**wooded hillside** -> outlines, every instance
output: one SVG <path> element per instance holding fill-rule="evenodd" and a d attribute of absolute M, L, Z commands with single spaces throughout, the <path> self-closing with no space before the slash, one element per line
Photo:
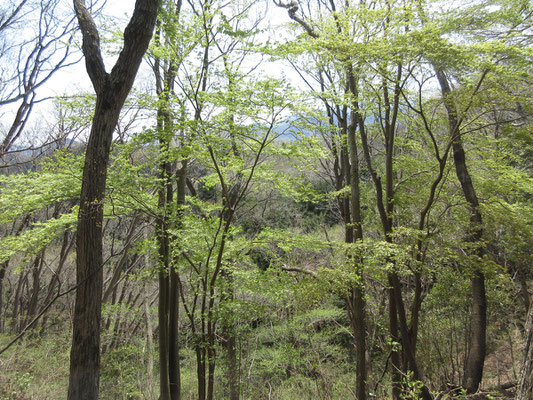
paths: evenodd
<path fill-rule="evenodd" d="M 359 399 L 533 399 L 533 311 L 531 294 L 533 245 L 533 8 L 528 0 L 465 1 L 296 1 L 136 0 L 125 23 L 97 2 L 10 0 L 0 6 L 0 399 Z M 79 68 L 83 60 L 92 90 L 46 99 L 47 84 L 73 68 Z M 34 109 L 48 103 L 44 118 Z"/>

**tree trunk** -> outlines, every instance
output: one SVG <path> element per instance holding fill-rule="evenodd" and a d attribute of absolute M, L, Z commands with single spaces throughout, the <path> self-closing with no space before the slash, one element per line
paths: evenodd
<path fill-rule="evenodd" d="M 196 353 L 197 375 L 198 400 L 206 400 L 206 349 L 204 343 L 196 343 L 195 348 Z M 198 337 L 197 340 L 203 341 L 204 339 L 203 334 L 200 339 Z"/>
<path fill-rule="evenodd" d="M 102 245 L 103 203 L 112 135 L 118 121 L 120 111 L 131 88 L 139 66 L 151 38 L 156 19 L 159 2 L 155 0 L 137 0 L 132 17 L 124 33 L 124 46 L 110 74 L 106 72 L 100 49 L 98 30 L 83 0 L 74 0 L 74 7 L 83 36 L 82 48 L 85 58 L 87 71 L 93 84 L 97 97 L 92 126 L 87 147 L 82 182 L 76 241 L 77 252 L 76 259 L 77 288 L 73 320 L 73 334 L 70 363 L 70 370 L 68 400 L 92 400 L 98 398 L 100 367 L 100 340 L 101 306 L 103 279 L 103 250 Z"/>
<path fill-rule="evenodd" d="M 363 237 L 360 204 L 360 191 L 359 160 L 358 151 L 356 143 L 356 131 L 359 124 L 359 109 L 357 101 L 358 92 L 355 78 L 352 66 L 350 64 L 347 69 L 348 89 L 355 99 L 352 104 L 350 115 L 350 120 L 347 129 L 347 138 L 349 154 L 349 163 L 350 167 L 349 171 L 350 201 L 351 220 L 353 232 L 353 242 L 362 241 Z M 356 266 L 355 270 L 360 274 L 360 283 L 355 285 L 352 289 L 353 319 L 352 323 L 356 348 L 356 396 L 358 400 L 366 400 L 366 389 L 367 370 L 366 363 L 366 303 L 364 297 L 364 281 L 363 272 L 361 266 L 361 260 L 354 259 Z"/>
<path fill-rule="evenodd" d="M 29 301 L 23 326 L 26 326 L 29 322 L 33 320 L 37 312 L 38 305 L 38 301 L 41 290 L 41 273 L 44 261 L 46 247 L 41 252 L 39 252 L 35 259 L 32 272 L 32 290 L 31 296 Z M 29 328 L 31 329 L 36 326 L 36 322 Z"/>
<path fill-rule="evenodd" d="M 239 400 L 240 391 L 239 388 L 240 384 L 239 383 L 240 379 L 238 371 L 237 348 L 237 342 L 234 329 L 231 326 L 229 329 L 225 329 L 225 335 L 227 339 L 224 343 L 225 351 L 226 349 L 227 369 L 227 381 L 229 392 L 229 400 Z"/>
<path fill-rule="evenodd" d="M 226 365 L 226 383 L 229 396 L 229 400 L 239 400 L 240 390 L 240 383 L 239 368 L 237 354 L 237 341 L 233 315 L 229 315 L 229 320 L 221 320 L 222 330 L 222 345 L 225 351 Z M 231 303 L 234 299 L 234 278 L 232 273 L 226 273 L 226 271 L 221 271 L 223 272 L 222 276 L 224 279 L 227 286 L 222 296 L 224 302 Z"/>
<path fill-rule="evenodd" d="M 479 208 L 479 202 L 468 169 L 460 131 L 460 123 L 455 105 L 451 96 L 451 89 L 447 78 L 442 70 L 434 66 L 448 116 L 450 141 L 452 140 L 452 148 L 456 174 L 462 188 L 465 199 L 469 205 L 470 221 L 466 241 L 479 246 L 472 253 L 481 259 L 485 251 L 480 243 L 483 235 L 482 218 Z M 482 379 L 486 348 L 486 314 L 487 310 L 484 274 L 477 268 L 471 281 L 472 285 L 472 300 L 471 333 L 469 351 L 466 360 L 462 386 L 470 393 L 475 393 L 478 389 Z"/>
<path fill-rule="evenodd" d="M 533 400 L 533 304 L 530 303 L 529 308 L 526 326 L 526 343 L 523 366 L 521 370 L 519 383 L 515 398 L 515 400 Z"/>
<path fill-rule="evenodd" d="M 389 283 L 391 287 L 388 289 L 389 301 L 389 326 L 390 338 L 392 342 L 391 355 L 391 367 L 392 389 L 392 400 L 399 400 L 401 392 L 401 379 L 402 377 L 400 372 L 402 369 L 400 362 L 399 350 L 397 347 L 399 344 L 398 327 L 396 305 L 394 294 L 394 290 L 390 281 L 390 276 L 389 278 Z"/>
<path fill-rule="evenodd" d="M 171 171 L 171 163 L 164 159 L 159 166 L 159 177 L 161 181 L 161 185 L 159 189 L 159 210 L 164 214 L 158 217 L 157 228 L 158 254 L 159 262 L 158 266 L 159 270 L 159 305 L 158 309 L 159 331 L 160 387 L 160 396 L 161 400 L 168 400 L 172 399 L 171 394 L 170 381 L 170 356 L 172 344 L 170 330 L 170 311 L 173 306 L 171 300 L 175 300 L 170 291 L 170 277 L 172 268 L 170 264 L 169 233 L 169 218 L 170 206 L 173 200 L 173 190 L 172 183 L 170 179 Z M 160 138 L 160 154 L 168 152 L 169 142 L 164 138 Z M 162 119 L 162 112 L 158 110 L 158 129 L 161 135 L 164 135 L 164 125 Z"/>
<path fill-rule="evenodd" d="M 178 272 L 171 266 L 170 270 L 169 319 L 169 376 L 170 394 L 172 400 L 179 400 L 181 395 L 181 382 L 178 335 L 179 307 L 179 299 L 180 295 L 179 288 L 179 279 Z M 177 172 L 177 190 L 176 188 L 177 206 L 179 208 L 185 205 L 187 162 L 186 160 L 182 162 L 182 167 Z M 183 214 L 180 209 L 178 209 L 178 218 Z M 177 221 L 179 226 L 182 221 Z"/>
<path fill-rule="evenodd" d="M 530 295 L 529 293 L 527 281 L 524 269 L 527 269 L 527 264 L 526 266 L 520 265 L 517 269 L 517 275 L 519 280 L 521 293 L 523 298 L 526 315 L 529 311 L 530 303 Z"/>
<path fill-rule="evenodd" d="M 69 399 L 98 399 L 98 393 L 100 357 L 100 334 L 101 304 L 103 280 L 102 230 L 103 212 L 103 201 L 111 137 L 119 115 L 122 104 L 116 104 L 114 91 L 106 90 L 103 96 L 98 96 L 91 134 L 86 153 L 76 243 L 77 287 L 73 323 L 73 341 L 71 351 L 71 362 L 69 388 Z"/>
<path fill-rule="evenodd" d="M 27 279 L 27 272 L 23 269 L 19 275 L 17 286 L 15 291 L 13 303 L 14 304 L 13 309 L 11 325 L 12 323 L 12 329 L 15 333 L 19 331 L 19 317 L 23 305 L 22 300 L 23 287 Z"/>
<path fill-rule="evenodd" d="M 48 289 L 47 295 L 43 303 L 44 305 L 49 304 L 53 297 L 56 286 L 59 294 L 61 286 L 60 276 L 62 275 L 62 271 L 67 259 L 69 253 L 73 247 L 74 241 L 75 236 L 71 234 L 69 230 L 65 230 L 61 247 L 58 265 L 53 277 L 51 279 Z M 48 314 L 44 314 L 41 325 L 40 334 L 43 334 L 47 324 Z"/>
<path fill-rule="evenodd" d="M 153 358 L 153 330 L 150 307 L 150 301 L 146 281 L 143 286 L 144 302 L 144 310 L 146 326 L 146 357 L 147 369 L 146 374 L 147 378 L 146 381 L 147 385 L 146 390 L 148 400 L 153 400 L 155 399 L 153 383 L 153 369 L 154 365 Z M 145 255 L 145 260 L 148 260 L 149 256 Z M 148 265 L 147 261 L 144 265 Z"/>
<path fill-rule="evenodd" d="M 4 311 L 3 294 L 3 288 L 5 275 L 7 270 L 9 266 L 9 260 L 8 260 L 0 264 L 0 333 L 4 333 L 5 325 L 7 320 L 6 316 L 7 308 L 7 304 Z M 15 232 L 14 236 L 18 236 L 22 231 L 29 223 L 31 219 L 31 214 L 27 214 L 24 218 L 22 222 Z"/>
<path fill-rule="evenodd" d="M 172 400 L 179 400 L 181 391 L 180 372 L 179 357 L 178 334 L 179 307 L 178 278 L 177 273 L 171 265 L 170 272 L 169 315 L 169 336 L 169 377 L 170 395 Z"/>
<path fill-rule="evenodd" d="M 215 375 L 216 357 L 216 353 L 214 347 L 215 346 L 214 341 L 214 336 L 213 340 L 209 340 L 209 345 L 207 351 L 208 380 L 207 383 L 207 400 L 214 400 L 214 381 Z"/>
<path fill-rule="evenodd" d="M 159 295 L 158 312 L 159 334 L 159 353 L 160 375 L 160 400 L 170 400 L 170 389 L 168 365 L 169 344 L 168 329 L 168 275 L 164 270 L 159 273 Z"/>
<path fill-rule="evenodd" d="M 6 271 L 8 267 L 10 261 L 6 261 L 0 264 L 0 333 L 4 333 L 5 315 L 4 311 L 3 294 L 3 283 Z"/>

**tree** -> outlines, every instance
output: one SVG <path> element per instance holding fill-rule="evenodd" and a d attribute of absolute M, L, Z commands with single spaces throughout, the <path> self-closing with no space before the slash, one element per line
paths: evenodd
<path fill-rule="evenodd" d="M 345 96 L 350 99 L 347 104 L 341 105 L 337 104 L 332 106 L 322 97 L 330 123 L 334 126 L 334 120 L 338 122 L 340 139 L 332 152 L 335 159 L 334 173 L 336 177 L 336 189 L 340 190 L 345 186 L 349 188 L 350 196 L 344 195 L 338 199 L 341 206 L 341 212 L 345 227 L 345 243 L 355 243 L 363 241 L 363 231 L 361 214 L 360 193 L 359 157 L 356 136 L 357 129 L 363 127 L 359 107 L 358 89 L 355 68 L 356 63 L 350 55 L 340 54 L 335 54 L 342 66 L 342 70 Z M 347 255 L 348 262 L 353 263 L 357 272 L 361 277 L 360 282 L 352 286 L 344 296 L 354 335 L 357 371 L 356 378 L 356 395 L 358 399 L 365 400 L 367 396 L 366 329 L 366 306 L 364 296 L 364 283 L 361 259 Z M 288 9 L 289 16 L 305 29 L 311 40 L 320 38 L 320 34 L 307 22 L 296 14 L 299 6 L 293 2 L 285 4 L 280 1 L 277 5 Z M 346 33 L 346 29 L 337 12 L 335 1 L 331 0 L 327 6 L 334 24 L 334 31 L 340 40 L 346 40 L 350 33 Z M 321 90 L 324 90 L 323 70 L 319 70 Z"/>
<path fill-rule="evenodd" d="M 23 0 L 19 2 L 9 1 L 0 7 L 0 80 L 2 84 L 0 91 L 0 105 L 2 112 L 13 105 L 17 105 L 13 113 L 12 120 L 5 129 L 0 132 L 0 165 L 10 164 L 6 156 L 26 127 L 32 110 L 35 104 L 41 101 L 36 91 L 43 86 L 59 70 L 76 62 L 70 60 L 71 48 L 68 44 L 72 40 L 73 24 L 73 18 L 68 18 L 60 22 L 60 1 L 38 2 L 31 0 Z M 0 264 L 0 316 L 2 312 L 3 282 L 9 260 Z M 29 32 L 27 27 L 32 25 L 30 21 L 34 23 L 36 28 L 33 32 Z M 7 121 L 8 112 L 3 115 Z M 0 323 L 0 333 L 4 326 Z"/>
<path fill-rule="evenodd" d="M 468 207 L 469 221 L 465 236 L 467 251 L 474 264 L 471 280 L 472 296 L 471 331 L 462 384 L 469 394 L 477 391 L 482 379 L 486 353 L 487 309 L 486 279 L 483 267 L 487 253 L 487 246 L 484 242 L 484 222 L 481 210 L 481 202 L 472 178 L 471 169 L 467 161 L 467 151 L 464 145 L 464 126 L 471 118 L 469 114 L 476 98 L 480 92 L 488 75 L 492 73 L 492 63 L 505 52 L 514 53 L 512 40 L 509 34 L 524 22 L 515 22 L 514 17 L 527 12 L 528 7 L 520 3 L 502 2 L 501 7 L 497 12 L 484 10 L 486 20 L 493 20 L 501 24 L 501 32 L 496 33 L 485 26 L 485 21 L 481 23 L 472 23 L 467 30 L 463 28 L 466 12 L 458 17 L 454 17 L 436 29 L 434 25 L 426 31 L 434 38 L 441 53 L 437 58 L 434 53 L 435 49 L 424 48 L 423 54 L 432 66 L 441 92 L 443 103 L 447 116 L 447 128 L 452 151 L 456 174 Z M 450 33 L 450 31 L 467 39 L 471 37 L 476 40 L 485 36 L 494 37 L 495 47 L 494 52 L 475 48 L 469 49 L 469 45 L 458 46 L 451 40 L 444 39 L 441 35 Z M 467 100 L 461 103 L 461 91 L 456 91 L 453 86 L 455 68 L 468 69 L 471 81 L 459 89 L 468 92 Z M 436 24 L 428 18 L 422 2 L 417 7 L 423 31 L 428 23 Z M 508 20 L 504 17 L 510 10 L 513 17 Z M 494 56 L 487 59 L 487 54 Z M 473 7 L 478 10 L 478 5 Z M 500 73 L 505 70 L 500 68 Z"/>
<path fill-rule="evenodd" d="M 533 304 L 530 304 L 526 325 L 526 345 L 524 353 L 524 359 L 522 368 L 520 374 L 520 379 L 518 384 L 518 388 L 516 393 L 515 400 L 529 400 L 533 399 Z"/>
<path fill-rule="evenodd" d="M 178 339 L 179 298 L 178 277 L 169 245 L 171 240 L 171 224 L 172 210 L 176 209 L 173 204 L 174 193 L 172 171 L 173 161 L 170 154 L 171 142 L 176 135 L 173 106 L 175 80 L 182 57 L 179 53 L 179 41 L 177 36 L 179 19 L 182 5 L 182 0 L 164 2 L 161 12 L 161 17 L 157 24 L 155 42 L 153 68 L 155 77 L 157 100 L 157 139 L 159 143 L 159 155 L 161 159 L 158 169 L 158 175 L 161 182 L 158 191 L 158 200 L 159 214 L 157 220 L 156 234 L 158 243 L 159 279 L 159 304 L 158 309 L 159 331 L 160 393 L 161 400 L 171 399 L 175 400 L 179 399 L 181 390 Z M 177 192 L 177 207 L 183 207 L 185 200 L 185 185 L 187 160 L 184 160 L 178 176 Z M 165 54 L 163 59 L 158 53 Z"/>
<path fill-rule="evenodd" d="M 60 70 L 77 62 L 77 60 L 71 60 L 72 49 L 70 45 L 73 35 L 73 18 L 61 19 L 61 1 L 38 2 L 33 0 L 24 0 L 16 2 L 10 0 L 0 8 L 0 61 L 2 65 L 0 76 L 2 83 L 0 90 L 0 106 L 4 109 L 8 106 L 17 105 L 12 121 L 5 132 L 0 133 L 0 159 L 4 156 L 12 147 L 23 132 L 35 104 L 43 100 L 38 96 L 37 91 L 46 84 L 48 80 Z"/>
<path fill-rule="evenodd" d="M 103 275 L 102 236 L 103 212 L 103 204 L 109 156 L 113 133 L 119 117 L 120 111 L 133 84 L 137 71 L 151 39 L 156 20 L 159 0 L 137 0 L 133 14 L 124 32 L 124 44 L 117 61 L 110 73 L 106 72 L 101 52 L 98 30 L 83 0 L 74 0 L 74 7 L 83 37 L 82 49 L 85 57 L 87 71 L 94 87 L 97 97 L 94 116 L 86 152 L 82 183 L 76 242 L 76 272 L 77 282 L 76 299 L 73 322 L 73 335 L 71 353 L 68 398 L 72 400 L 77 399 L 98 399 L 100 357 L 100 328 Z"/>

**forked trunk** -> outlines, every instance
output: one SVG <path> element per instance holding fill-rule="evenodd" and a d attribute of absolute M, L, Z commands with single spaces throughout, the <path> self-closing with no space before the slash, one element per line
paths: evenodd
<path fill-rule="evenodd" d="M 112 135 L 118 121 L 120 111 L 131 88 L 141 61 L 150 41 L 156 20 L 159 0 L 137 0 L 133 14 L 124 32 L 124 46 L 110 74 L 106 72 L 100 49 L 99 35 L 96 26 L 83 0 L 74 0 L 74 7 L 83 37 L 82 49 L 85 57 L 87 71 L 96 92 L 96 104 L 93 122 L 88 142 L 83 173 L 76 241 L 77 250 L 76 263 L 77 288 L 73 322 L 73 334 L 70 363 L 70 370 L 68 400 L 98 400 L 100 368 L 100 332 L 103 277 L 103 250 L 102 245 L 103 203 Z"/>

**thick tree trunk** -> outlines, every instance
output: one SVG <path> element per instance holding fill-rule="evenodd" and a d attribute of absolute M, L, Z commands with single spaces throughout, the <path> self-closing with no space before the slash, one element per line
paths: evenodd
<path fill-rule="evenodd" d="M 73 339 L 70 363 L 69 400 L 81 399 L 97 399 L 99 382 L 101 303 L 103 279 L 102 268 L 103 264 L 102 245 L 103 200 L 107 170 L 107 165 L 112 133 L 116 124 L 122 104 L 113 106 L 114 93 L 105 91 L 103 96 L 98 96 L 91 134 L 86 153 L 76 243 L 77 287 L 73 323 Z"/>
<path fill-rule="evenodd" d="M 102 243 L 103 203 L 112 135 L 119 118 L 120 111 L 131 88 L 139 66 L 151 38 L 156 19 L 159 1 L 155 0 L 137 0 L 132 17 L 124 33 L 124 46 L 111 73 L 106 72 L 100 49 L 98 30 L 83 0 L 74 0 L 74 6 L 83 37 L 82 49 L 85 56 L 87 70 L 96 92 L 96 106 L 84 164 L 76 241 L 77 250 L 76 261 L 77 290 L 73 320 L 73 338 L 71 352 L 68 400 L 93 400 L 98 398 L 100 367 L 100 340 L 101 306 L 103 279 L 103 254 Z"/>

